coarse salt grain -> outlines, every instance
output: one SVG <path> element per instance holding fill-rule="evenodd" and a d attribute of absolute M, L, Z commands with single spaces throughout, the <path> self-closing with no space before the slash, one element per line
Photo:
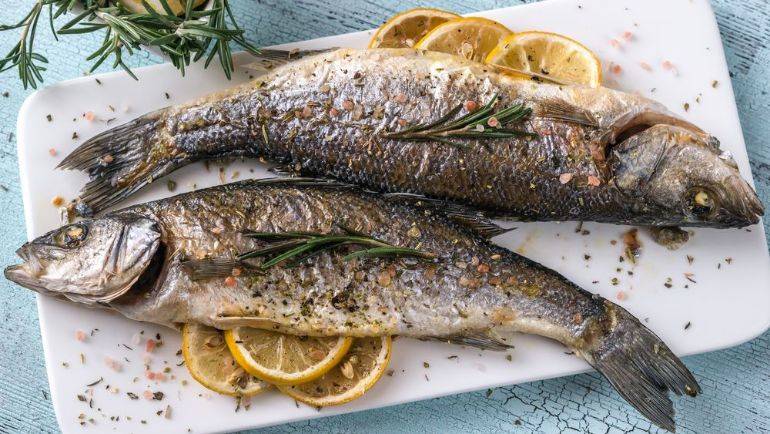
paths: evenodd
<path fill-rule="evenodd" d="M 641 61 L 643 62 L 639 62 L 640 67 L 645 70 L 648 71 L 652 71 L 652 67 L 647 62 Z"/>
<path fill-rule="evenodd" d="M 627 299 L 628 298 L 627 294 L 623 291 L 618 291 L 616 295 L 616 297 L 619 301 L 623 301 Z"/>
<path fill-rule="evenodd" d="M 622 73 L 623 72 L 622 68 L 619 64 L 613 63 L 610 66 L 610 71 L 614 74 L 618 75 Z"/>
<path fill-rule="evenodd" d="M 621 47 L 620 43 L 617 39 L 613 38 L 614 39 L 610 39 L 610 44 L 613 48 L 620 49 Z"/>
<path fill-rule="evenodd" d="M 49 151 L 48 150 L 50 156 L 56 156 L 58 153 L 55 148 L 50 148 Z"/>
<path fill-rule="evenodd" d="M 342 102 L 343 109 L 344 109 L 348 111 L 352 110 L 354 108 L 354 104 L 352 100 L 346 100 Z"/>
<path fill-rule="evenodd" d="M 122 366 L 121 363 L 115 360 L 108 356 L 104 358 L 104 360 L 105 364 L 111 369 L 116 372 L 120 372 L 122 370 Z"/>
<path fill-rule="evenodd" d="M 87 335 L 84 331 L 80 330 L 77 330 L 75 333 L 75 337 L 79 342 L 83 342 L 87 339 Z"/>
<path fill-rule="evenodd" d="M 559 180 L 561 184 L 565 184 L 571 181 L 572 180 L 574 175 L 571 173 L 563 173 L 559 175 Z"/>
<path fill-rule="evenodd" d="M 599 186 L 601 183 L 600 179 L 598 177 L 591 175 L 589 175 L 587 179 L 587 181 L 588 185 L 595 186 Z"/>
<path fill-rule="evenodd" d="M 469 100 L 464 103 L 464 107 L 466 111 L 474 111 L 477 109 L 478 105 L 475 101 Z"/>
<path fill-rule="evenodd" d="M 235 286 L 237 282 L 234 276 L 228 276 L 224 281 L 225 285 L 229 287 L 233 287 Z"/>
<path fill-rule="evenodd" d="M 622 36 L 625 41 L 632 41 L 634 38 L 634 34 L 630 31 L 625 31 Z"/>
<path fill-rule="evenodd" d="M 153 398 L 153 393 L 149 390 L 145 390 L 143 393 L 143 397 L 147 400 L 152 400 Z"/>
<path fill-rule="evenodd" d="M 148 339 L 145 345 L 145 351 L 149 353 L 153 352 L 157 345 L 157 342 L 153 339 Z"/>
<path fill-rule="evenodd" d="M 95 116 L 94 112 L 90 111 L 87 111 L 84 116 L 86 120 L 91 121 L 93 121 L 94 120 L 96 116 Z"/>
<path fill-rule="evenodd" d="M 141 342 L 141 336 L 139 333 L 135 333 L 132 337 L 131 341 L 132 345 L 139 345 Z"/>

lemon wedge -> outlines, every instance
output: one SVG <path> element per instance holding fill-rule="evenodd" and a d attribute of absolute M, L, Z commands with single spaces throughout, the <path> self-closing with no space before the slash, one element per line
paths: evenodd
<path fill-rule="evenodd" d="M 119 3 L 134 13 L 145 13 L 147 12 L 141 0 L 119 0 Z M 185 12 L 186 0 L 166 0 L 173 13 L 178 16 Z M 165 14 L 165 10 L 162 5 L 160 0 L 145 0 L 157 13 Z M 193 5 L 194 8 L 205 3 L 208 0 L 194 0 Z"/>
<path fill-rule="evenodd" d="M 346 403 L 358 398 L 376 384 L 386 370 L 390 359 L 392 342 L 390 336 L 367 338 L 356 338 L 346 355 L 338 365 L 315 381 L 291 386 L 278 386 L 280 391 L 300 402 L 317 407 L 333 406 Z"/>
<path fill-rule="evenodd" d="M 379 28 L 370 41 L 368 48 L 396 48 L 413 47 L 424 35 L 437 26 L 453 19 L 459 18 L 459 16 L 453 13 L 431 8 L 415 8 L 398 14 L 392 17 L 384 24 Z"/>
<path fill-rule="evenodd" d="M 250 396 L 261 392 L 270 387 L 269 385 L 256 378 L 241 368 L 231 355 L 228 349 L 222 332 L 214 328 L 195 324 L 185 324 L 182 329 L 182 351 L 185 364 L 192 377 L 206 388 L 222 394 L 234 396 Z"/>
<path fill-rule="evenodd" d="M 246 371 L 263 380 L 274 384 L 291 385 L 311 381 L 321 376 L 333 368 L 346 354 L 353 340 L 349 337 L 305 337 L 246 327 L 225 331 L 225 339 L 234 358 Z"/>
<path fill-rule="evenodd" d="M 546 76 L 563 82 L 586 85 L 595 87 L 601 85 L 601 63 L 595 54 L 585 46 L 574 40 L 567 37 L 553 33 L 534 31 L 515 33 L 507 37 L 494 48 L 485 59 L 486 63 L 498 65 L 505 67 Z"/>
<path fill-rule="evenodd" d="M 468 17 L 455 19 L 444 23 L 436 27 L 425 35 L 415 46 L 415 48 L 448 53 L 464 57 L 481 63 L 493 49 L 503 40 L 513 33 L 510 30 L 496 21 L 478 17 Z"/>

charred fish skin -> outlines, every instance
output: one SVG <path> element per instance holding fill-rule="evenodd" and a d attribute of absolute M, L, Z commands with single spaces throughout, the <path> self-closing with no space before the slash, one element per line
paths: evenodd
<path fill-rule="evenodd" d="M 740 227 L 756 223 L 764 210 L 753 189 L 742 179 L 732 158 L 719 150 L 718 141 L 691 124 L 670 114 L 663 106 L 642 97 L 603 88 L 561 86 L 512 79 L 490 67 L 445 54 L 404 49 L 340 50 L 293 61 L 247 84 L 188 104 L 154 112 L 89 140 L 63 161 L 59 167 L 87 171 L 92 178 L 81 194 L 80 211 L 86 214 L 103 210 L 157 178 L 196 160 L 226 157 L 263 157 L 310 175 L 331 177 L 384 192 L 410 192 L 469 205 L 497 216 L 525 220 L 579 220 L 658 226 Z M 442 141 L 398 135 L 416 125 L 434 122 L 458 108 L 457 118 L 499 96 L 497 109 L 521 104 L 533 114 L 509 127 L 531 135 L 500 138 L 455 137 Z M 693 198 L 697 196 L 709 199 L 698 205 Z M 480 128 L 495 132 L 495 128 L 486 123 Z"/>
<path fill-rule="evenodd" d="M 300 179 L 296 180 L 248 181 L 202 190 L 120 210 L 100 218 L 84 220 L 78 224 L 89 229 L 105 219 L 133 227 L 135 222 L 154 222 L 153 229 L 163 235 L 150 260 L 143 256 L 136 263 L 145 270 L 126 288 L 95 288 L 92 302 L 116 310 L 129 318 L 172 326 L 193 321 L 224 329 L 245 325 L 302 335 L 357 336 L 399 335 L 420 338 L 436 338 L 493 349 L 506 348 L 496 333 L 504 331 L 531 333 L 554 339 L 569 347 L 607 377 L 619 393 L 654 423 L 673 431 L 673 408 L 667 392 L 697 394 L 701 390 L 689 371 L 659 338 L 621 307 L 580 288 L 557 273 L 489 242 L 478 233 L 490 234 L 488 225 L 471 215 L 453 219 L 436 210 L 437 206 L 406 195 L 381 196 L 346 185 Z M 259 268 L 260 258 L 239 273 L 197 280 L 189 267 L 190 261 L 230 261 L 242 252 L 264 247 L 262 242 L 246 235 L 250 233 L 339 233 L 344 227 L 396 246 L 407 247 L 431 254 L 431 259 L 414 257 L 345 259 L 345 250 L 327 250 L 291 266 Z M 87 303 L 89 294 L 71 294 L 47 278 L 47 270 L 36 265 L 58 261 L 88 267 L 111 262 L 93 253 L 88 230 L 82 239 L 59 241 L 72 227 L 66 226 L 24 246 L 25 263 L 7 268 L 5 277 L 29 288 Z M 105 255 L 145 248 L 139 237 L 111 237 L 120 240 Z M 51 239 L 69 254 L 46 257 Z M 104 293 L 108 289 L 117 292 L 113 298 Z M 124 233 L 124 228 L 115 226 L 114 231 Z"/>

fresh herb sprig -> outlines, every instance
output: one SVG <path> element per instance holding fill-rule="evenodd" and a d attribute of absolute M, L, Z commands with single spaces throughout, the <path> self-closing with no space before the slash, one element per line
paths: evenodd
<path fill-rule="evenodd" d="M 0 31 L 21 29 L 20 40 L 0 62 L 0 72 L 16 68 L 24 87 L 36 88 L 43 79 L 42 73 L 48 60 L 34 50 L 34 42 L 39 20 L 44 7 L 48 8 L 50 27 L 58 41 L 58 34 L 78 34 L 104 32 L 103 44 L 86 59 L 94 62 L 89 72 L 92 72 L 106 61 L 112 57 L 112 67 L 125 69 L 132 77 L 137 78 L 124 61 L 125 54 L 130 55 L 144 47 L 155 46 L 184 74 L 186 67 L 205 56 L 206 68 L 217 57 L 226 76 L 230 79 L 234 68 L 230 42 L 254 54 L 258 53 L 258 49 L 244 39 L 244 32 L 237 24 L 227 0 L 213 0 L 212 8 L 205 10 L 195 10 L 193 0 L 186 0 L 184 13 L 180 16 L 176 15 L 166 0 L 159 0 L 163 13 L 154 10 L 146 1 L 142 1 L 147 13 L 133 13 L 114 0 L 37 0 L 30 12 L 15 25 L 0 26 Z M 84 10 L 56 30 L 53 21 L 79 5 Z"/>
<path fill-rule="evenodd" d="M 232 259 L 209 259 L 184 261 L 183 265 L 191 274 L 192 280 L 198 280 L 232 275 L 234 268 L 254 272 L 261 272 L 281 264 L 291 268 L 303 261 L 319 255 L 324 252 L 344 248 L 350 249 L 350 253 L 343 256 L 343 260 L 351 260 L 355 258 L 410 257 L 433 259 L 435 255 L 415 249 L 395 246 L 378 239 L 346 229 L 344 234 L 325 234 L 306 232 L 247 232 L 243 236 L 266 241 L 266 245 L 261 248 L 243 253 Z M 263 258 L 262 264 L 254 265 L 245 261 L 256 258 Z"/>
<path fill-rule="evenodd" d="M 268 258 L 259 266 L 263 269 L 267 269 L 279 264 L 289 261 L 290 264 L 295 264 L 325 251 L 347 247 L 357 249 L 343 257 L 343 260 L 350 260 L 356 258 L 363 258 L 405 256 L 424 258 L 433 258 L 434 255 L 415 249 L 395 246 L 375 238 L 347 231 L 345 234 L 323 234 L 299 232 L 272 233 L 268 232 L 250 232 L 243 235 L 251 238 L 274 241 L 263 248 L 244 253 L 238 256 L 239 261 L 260 257 Z"/>
<path fill-rule="evenodd" d="M 382 137 L 394 139 L 418 141 L 436 141 L 456 146 L 465 146 L 460 142 L 451 139 L 497 139 L 515 137 L 533 137 L 537 135 L 529 132 L 504 127 L 520 121 L 531 115 L 532 110 L 523 104 L 516 104 L 497 111 L 494 110 L 500 100 L 496 93 L 490 101 L 480 108 L 455 119 L 456 115 L 463 109 L 464 104 L 460 104 L 435 121 L 430 123 L 413 125 L 400 131 L 385 133 Z"/>

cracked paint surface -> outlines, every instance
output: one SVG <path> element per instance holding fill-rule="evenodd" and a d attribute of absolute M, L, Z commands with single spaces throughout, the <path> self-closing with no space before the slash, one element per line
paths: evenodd
<path fill-rule="evenodd" d="M 269 428 L 264 432 L 413 432 L 628 433 L 659 432 L 621 399 L 600 375 L 593 373 L 446 397 L 386 408 Z M 735 348 L 684 359 L 705 391 L 697 400 L 675 400 L 679 433 L 770 432 L 770 332 Z M 758 193 L 766 206 L 770 201 L 770 117 L 770 4 L 767 0 L 713 0 L 713 4 L 721 30 Z M 49 396 L 33 294 L 4 281 L 0 281 L 0 394 L 0 433 L 58 431 Z M 304 0 L 292 2 L 281 0 L 231 0 L 240 21 L 258 45 L 281 43 L 376 27 L 393 13 L 422 4 L 462 12 L 497 8 L 520 3 L 516 1 L 464 0 L 407 1 L 403 0 Z M 17 169 L 15 136 L 16 114 L 28 91 L 24 91 L 12 74 L 1 74 L 0 94 L 8 90 L 9 97 L 0 96 L 0 185 L 0 206 L 5 211 L 0 214 L 0 255 L 3 267 L 14 260 L 12 247 L 26 240 Z M 35 43 L 52 62 L 45 76 L 48 83 L 78 77 L 89 67 L 82 59 L 99 46 L 98 36 L 70 37 L 56 46 L 44 25 Z M 18 10 L 30 7 L 30 0 L 6 0 L 0 10 L 0 23 L 18 20 Z M 145 53 L 129 60 L 132 67 L 155 63 L 159 60 Z M 15 42 L 16 34 L 0 32 L 0 46 L 4 50 Z"/>

